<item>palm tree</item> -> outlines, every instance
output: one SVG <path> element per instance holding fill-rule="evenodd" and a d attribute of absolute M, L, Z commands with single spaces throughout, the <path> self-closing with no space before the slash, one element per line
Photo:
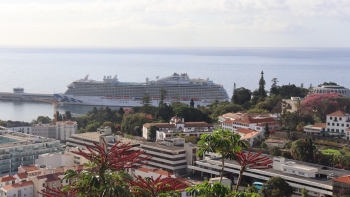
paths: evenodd
<path fill-rule="evenodd" d="M 212 152 L 215 153 L 222 155 L 222 167 L 220 175 L 220 184 L 222 181 L 222 179 L 224 171 L 224 167 L 225 159 L 229 159 L 232 160 L 236 158 L 236 153 L 242 150 L 242 148 L 246 148 L 246 144 L 242 141 L 240 139 L 240 135 L 234 133 L 226 129 L 225 129 L 220 128 L 215 130 L 212 134 L 205 134 L 201 135 L 198 145 L 199 148 L 197 154 L 201 157 L 206 153 Z"/>

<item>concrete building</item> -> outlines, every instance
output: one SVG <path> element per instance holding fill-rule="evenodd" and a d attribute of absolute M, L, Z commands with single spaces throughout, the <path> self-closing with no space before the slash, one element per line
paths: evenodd
<path fill-rule="evenodd" d="M 150 139 L 149 136 L 149 129 L 151 126 L 155 126 L 159 128 L 156 135 L 156 139 L 151 139 L 154 140 L 162 140 L 168 137 L 172 137 L 173 134 L 177 134 L 181 133 L 184 136 L 194 136 L 198 137 L 202 134 L 207 133 L 211 133 L 213 130 L 213 125 L 205 122 L 185 122 L 184 119 L 176 116 L 172 117 L 169 123 L 147 123 L 143 125 L 143 130 L 142 128 L 143 133 L 142 136 L 146 139 Z"/>
<path fill-rule="evenodd" d="M 58 152 L 60 152 L 64 150 L 59 140 L 31 135 L 22 133 L 5 130 L 1 130 L 0 133 L 0 176 L 7 175 L 7 174 L 11 175 L 16 174 L 19 166 L 29 165 L 33 164 L 40 154 Z"/>
<path fill-rule="evenodd" d="M 279 126 L 278 121 L 274 118 L 265 116 L 257 115 L 245 114 L 237 115 L 236 119 L 231 118 L 227 118 L 221 122 L 221 124 L 222 128 L 234 131 L 240 128 L 256 130 L 258 126 L 258 130 L 262 130 L 261 127 L 267 123 L 268 124 L 275 125 L 273 126 L 278 125 L 278 127 L 272 127 L 272 129 L 276 129 L 280 127 Z"/>
<path fill-rule="evenodd" d="M 54 125 L 48 124 L 44 124 L 38 123 L 40 124 L 36 124 L 32 125 L 32 134 L 37 136 L 41 136 L 43 137 L 57 139 L 56 136 L 56 126 Z"/>
<path fill-rule="evenodd" d="M 350 174 L 350 171 L 334 168 L 321 166 L 319 165 L 291 160 L 280 157 L 272 157 L 268 155 L 263 155 L 269 157 L 270 157 L 273 162 L 272 168 L 264 170 L 252 169 L 247 169 L 243 174 L 247 183 L 250 184 L 256 181 L 259 182 L 265 182 L 272 177 L 280 176 L 288 182 L 291 186 L 295 188 L 296 193 L 300 193 L 301 189 L 304 188 L 309 192 L 309 196 L 326 197 L 331 197 L 333 194 L 332 178 L 344 176 L 346 174 Z M 189 165 L 188 168 L 194 171 L 201 172 L 204 177 L 219 177 L 222 166 L 221 157 L 218 157 L 213 158 L 207 157 L 203 160 L 196 161 L 194 165 Z M 232 176 L 229 174 L 233 174 L 234 182 L 237 180 L 239 172 L 240 166 L 237 162 L 230 160 L 225 160 L 225 168 L 224 166 L 225 176 Z"/>
<path fill-rule="evenodd" d="M 60 121 L 56 122 L 56 135 L 55 139 L 62 140 L 60 141 L 65 141 L 74 134 L 77 134 L 78 128 L 77 122 L 67 120 L 69 121 Z"/>
<path fill-rule="evenodd" d="M 349 89 L 339 85 L 323 85 L 320 87 L 313 87 L 311 91 L 311 94 L 321 94 L 334 92 L 335 93 L 340 94 L 344 96 L 349 98 L 350 96 L 350 91 Z"/>
<path fill-rule="evenodd" d="M 6 176 L 0 177 L 0 188 L 4 186 L 14 184 L 19 182 L 16 177 L 8 175 L 4 175 Z"/>
<path fill-rule="evenodd" d="M 346 175 L 344 176 L 343 176 L 335 178 L 332 179 L 333 185 L 333 193 L 339 195 L 350 195 L 350 175 Z"/>
<path fill-rule="evenodd" d="M 22 182 L 10 185 L 7 185 L 0 188 L 0 197 L 32 197 L 34 196 L 33 183 L 32 181 L 25 181 L 27 182 Z"/>
<path fill-rule="evenodd" d="M 167 138 L 160 142 L 144 142 L 139 144 L 139 147 L 135 147 L 135 149 L 141 149 L 146 151 L 145 155 L 152 156 L 148 162 L 147 166 L 151 168 L 162 169 L 172 173 L 185 173 L 187 170 L 187 165 L 192 163 L 192 162 L 196 157 L 195 153 L 197 148 L 191 144 L 185 143 L 185 140 L 182 138 L 178 138 L 175 137 L 171 138 Z"/>
<path fill-rule="evenodd" d="M 62 166 L 71 166 L 76 165 L 74 162 L 74 155 L 72 152 L 71 154 L 67 153 L 61 154 L 63 153 L 55 153 L 51 154 L 47 153 L 38 156 L 38 159 L 35 159 L 35 164 L 36 164 L 40 166 L 44 165 L 45 166 L 49 166 L 52 168 L 54 168 Z M 78 166 L 80 164 L 79 162 Z"/>
<path fill-rule="evenodd" d="M 350 115 L 339 110 L 338 110 L 326 116 L 326 123 L 316 123 L 313 125 L 308 125 L 304 127 L 304 132 L 311 135 L 321 135 L 326 136 L 341 137 L 348 140 L 350 139 Z"/>
<path fill-rule="evenodd" d="M 251 129 L 240 128 L 234 131 L 234 133 L 236 133 L 240 135 L 241 136 L 240 140 L 247 142 L 250 146 L 252 146 L 256 140 L 264 138 L 264 132 L 262 131 L 253 130 Z"/>

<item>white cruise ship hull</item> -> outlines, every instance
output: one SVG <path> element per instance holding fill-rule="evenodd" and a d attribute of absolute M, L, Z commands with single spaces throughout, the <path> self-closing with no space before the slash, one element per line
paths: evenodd
<path fill-rule="evenodd" d="M 101 97 L 97 96 L 93 97 L 94 96 L 76 96 L 61 94 L 54 94 L 55 98 L 62 104 L 81 105 L 102 106 L 111 106 L 126 107 L 143 106 L 142 101 L 140 100 L 134 100 L 133 98 L 127 99 L 123 98 L 119 99 Z M 206 106 L 212 103 L 214 101 L 210 100 L 206 100 L 202 101 L 201 100 L 199 101 L 194 101 L 195 106 L 199 105 L 202 106 Z M 160 101 L 161 100 L 152 100 L 151 99 L 150 104 L 154 106 L 158 106 Z M 170 104 L 174 101 L 168 100 L 164 100 L 164 103 Z M 183 101 L 179 100 L 179 101 L 188 105 L 190 105 L 190 101 Z"/>

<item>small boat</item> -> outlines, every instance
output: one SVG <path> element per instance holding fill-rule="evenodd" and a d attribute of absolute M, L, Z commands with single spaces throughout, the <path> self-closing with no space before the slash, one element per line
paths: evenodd
<path fill-rule="evenodd" d="M 199 101 L 201 99 L 197 98 L 192 98 L 194 102 L 195 101 Z"/>
<path fill-rule="evenodd" d="M 125 96 L 122 98 L 126 99 L 130 99 L 132 97 L 128 96 Z"/>
<path fill-rule="evenodd" d="M 123 97 L 121 96 L 114 96 L 115 99 L 121 99 Z"/>
<path fill-rule="evenodd" d="M 110 95 L 106 95 L 105 98 L 107 99 L 111 99 L 114 98 Z"/>
<path fill-rule="evenodd" d="M 185 101 L 189 100 L 188 97 L 181 97 L 182 102 L 183 101 Z"/>
<path fill-rule="evenodd" d="M 158 96 L 153 96 L 152 99 L 155 100 L 160 100 L 160 97 Z"/>

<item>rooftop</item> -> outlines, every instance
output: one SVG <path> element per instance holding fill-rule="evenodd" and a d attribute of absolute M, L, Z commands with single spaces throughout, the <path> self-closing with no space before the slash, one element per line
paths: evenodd
<path fill-rule="evenodd" d="M 38 136 L 17 132 L 6 130 L 7 131 L 0 130 L 0 148 L 25 145 L 46 142 L 59 141 L 55 139 Z"/>
<path fill-rule="evenodd" d="M 184 146 L 183 145 L 181 146 L 175 146 L 173 145 L 169 146 L 161 144 L 161 142 L 143 142 L 145 143 L 141 143 L 140 146 L 142 147 L 146 146 L 150 146 L 157 149 L 169 150 L 171 151 L 184 150 Z"/>
<path fill-rule="evenodd" d="M 332 113 L 327 115 L 328 116 L 333 116 L 342 117 L 346 117 L 350 115 L 343 112 L 341 110 L 337 110 L 339 111 L 336 111 Z"/>
<path fill-rule="evenodd" d="M 334 178 L 331 180 L 344 183 L 349 184 L 350 184 L 350 175 L 345 175 L 347 176 L 337 177 L 339 178 Z"/>
<path fill-rule="evenodd" d="M 7 192 L 8 191 L 14 188 L 19 188 L 25 186 L 33 185 L 33 182 L 31 181 L 25 181 L 27 182 L 22 182 L 10 185 L 6 185 L 1 188 L 3 190 Z"/>

